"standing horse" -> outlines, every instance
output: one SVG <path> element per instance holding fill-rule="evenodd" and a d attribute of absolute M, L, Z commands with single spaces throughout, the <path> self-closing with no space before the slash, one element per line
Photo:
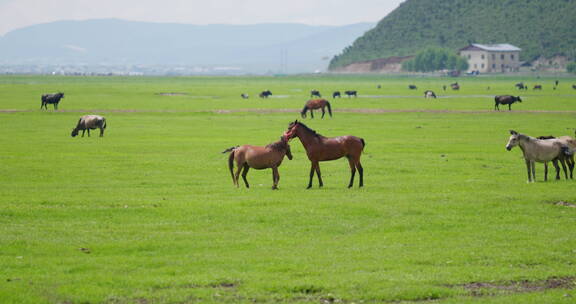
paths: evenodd
<path fill-rule="evenodd" d="M 47 111 L 47 104 L 53 104 L 55 110 L 59 109 L 58 108 L 58 104 L 63 97 L 64 97 L 64 93 L 58 92 L 60 93 L 52 94 L 45 94 L 41 96 L 41 109 L 44 107 Z"/>
<path fill-rule="evenodd" d="M 575 166 L 574 153 L 576 150 L 576 140 L 569 136 L 564 136 L 557 138 L 553 136 L 539 136 L 538 139 L 545 140 L 549 139 L 558 141 L 562 144 L 567 146 L 570 149 L 568 154 L 562 153 L 559 157 L 560 162 L 562 163 L 566 179 L 568 179 L 567 173 L 563 163 L 563 160 L 568 166 L 570 175 L 570 179 L 573 179 L 573 171 Z"/>
<path fill-rule="evenodd" d="M 522 102 L 521 98 L 519 96 L 503 95 L 501 96 L 495 96 L 494 101 L 495 99 L 495 103 L 494 110 L 498 110 L 499 112 L 499 104 L 508 105 L 509 107 L 509 111 L 511 111 L 511 104 L 515 103 L 516 102 Z"/>
<path fill-rule="evenodd" d="M 312 188 L 312 181 L 315 171 L 319 181 L 319 187 L 323 186 L 319 164 L 320 161 L 324 161 L 335 160 L 343 157 L 347 157 L 351 171 L 351 176 L 348 188 L 352 188 L 356 169 L 359 171 L 359 187 L 363 187 L 363 169 L 360 160 L 361 155 L 365 145 L 364 139 L 354 136 L 343 136 L 328 138 L 317 133 L 302 123 L 297 121 L 289 123 L 288 130 L 284 133 L 284 137 L 288 140 L 298 136 L 306 151 L 308 157 L 311 162 L 310 177 L 307 189 Z"/>
<path fill-rule="evenodd" d="M 74 137 L 78 135 L 80 129 L 82 131 L 82 137 L 84 137 L 85 131 L 88 130 L 88 135 L 90 138 L 90 129 L 94 129 L 99 128 L 100 130 L 100 137 L 103 137 L 104 131 L 106 127 L 106 120 L 104 117 L 97 115 L 83 115 L 79 120 L 76 127 L 72 130 L 71 136 Z"/>
<path fill-rule="evenodd" d="M 231 152 L 228 161 L 230 173 L 231 173 L 234 185 L 239 186 L 239 176 L 241 171 L 246 188 L 249 188 L 249 184 L 247 180 L 247 174 L 250 168 L 258 169 L 256 170 L 271 168 L 273 172 L 273 184 L 272 189 L 278 189 L 278 183 L 280 178 L 278 168 L 281 164 L 285 155 L 291 160 L 293 159 L 288 141 L 285 137 L 281 137 L 279 141 L 270 144 L 264 147 L 258 146 L 246 145 L 233 147 L 225 150 L 221 153 Z M 236 162 L 237 170 L 235 174 L 233 173 L 234 162 Z"/>
<path fill-rule="evenodd" d="M 330 105 L 329 101 L 328 101 L 324 99 L 313 99 L 307 101 L 301 113 L 302 118 L 306 118 L 306 113 L 309 109 L 310 111 L 311 118 L 314 118 L 313 111 L 315 109 L 321 109 L 322 111 L 322 117 L 320 118 L 324 118 L 325 112 L 324 108 L 327 106 L 330 117 L 332 117 L 331 105 Z"/>
<path fill-rule="evenodd" d="M 528 177 L 528 182 L 535 182 L 535 162 L 540 162 L 545 164 L 545 171 L 544 180 L 547 181 L 548 162 L 552 161 L 557 173 L 556 175 L 556 179 L 560 179 L 559 174 L 560 170 L 557 163 L 558 159 L 562 164 L 566 173 L 563 154 L 568 157 L 571 153 L 570 148 L 558 141 L 547 139 L 549 140 L 542 140 L 519 133 L 513 130 L 509 130 L 511 135 L 505 149 L 509 151 L 515 146 L 519 146 L 523 153 L 527 169 Z"/>
<path fill-rule="evenodd" d="M 312 90 L 310 95 L 311 99 L 312 97 L 316 97 L 321 98 L 321 95 L 319 91 L 317 90 Z"/>

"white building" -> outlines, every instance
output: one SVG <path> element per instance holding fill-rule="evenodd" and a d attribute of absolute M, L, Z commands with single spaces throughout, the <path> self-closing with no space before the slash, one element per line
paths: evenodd
<path fill-rule="evenodd" d="M 464 48 L 460 49 L 459 54 L 468 60 L 469 66 L 468 72 L 474 71 L 478 71 L 482 73 L 495 73 L 514 72 L 519 70 L 520 64 L 519 58 L 521 49 L 515 46 L 508 44 L 485 45 L 481 44 L 471 44 Z"/>

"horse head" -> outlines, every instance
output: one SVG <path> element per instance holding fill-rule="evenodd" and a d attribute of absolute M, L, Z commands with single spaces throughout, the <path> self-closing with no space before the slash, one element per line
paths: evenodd
<path fill-rule="evenodd" d="M 511 135 L 508 142 L 506 146 L 506 150 L 510 151 L 513 147 L 517 146 L 519 142 L 519 140 L 522 135 L 517 132 L 513 130 L 509 130 Z"/>
<path fill-rule="evenodd" d="M 71 134 L 72 137 L 74 137 L 78 135 L 78 129 L 76 128 L 74 128 Z"/>
<path fill-rule="evenodd" d="M 281 142 L 285 145 L 286 156 L 287 156 L 289 160 L 291 160 L 293 159 L 293 155 L 292 155 L 290 146 L 288 142 L 288 140 L 285 136 L 281 136 L 280 138 Z"/>
<path fill-rule="evenodd" d="M 517 96 L 516 99 L 518 102 L 522 102 L 521 98 L 519 97 L 521 96 Z"/>
<path fill-rule="evenodd" d="M 287 141 L 288 141 L 296 136 L 296 129 L 299 123 L 296 119 L 295 121 L 290 123 L 287 130 L 283 135 L 284 139 Z"/>

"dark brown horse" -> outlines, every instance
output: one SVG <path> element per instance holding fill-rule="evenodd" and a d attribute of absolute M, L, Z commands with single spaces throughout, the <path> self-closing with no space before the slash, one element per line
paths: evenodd
<path fill-rule="evenodd" d="M 309 180 L 308 189 L 312 187 L 312 181 L 315 171 L 319 181 L 319 187 L 323 186 L 319 164 L 320 161 L 324 161 L 335 160 L 344 157 L 348 158 L 351 171 L 351 176 L 348 188 L 352 187 L 356 170 L 357 169 L 359 173 L 359 187 L 363 187 L 363 169 L 360 160 L 361 155 L 365 145 L 364 139 L 354 136 L 325 137 L 317 133 L 302 123 L 297 121 L 289 123 L 288 129 L 284 134 L 284 138 L 291 139 L 295 137 L 299 138 L 306 151 L 308 157 L 311 162 L 310 178 Z"/>
<path fill-rule="evenodd" d="M 499 104 L 508 105 L 509 107 L 509 111 L 511 111 L 511 104 L 515 103 L 516 102 L 522 102 L 521 98 L 519 96 L 503 95 L 501 96 L 495 96 L 495 105 L 494 110 L 498 110 L 499 112 Z"/>
<path fill-rule="evenodd" d="M 291 160 L 292 156 L 288 141 L 285 137 L 281 137 L 279 141 L 270 144 L 264 147 L 258 146 L 246 145 L 229 148 L 222 152 L 223 153 L 231 152 L 228 161 L 230 172 L 232 176 L 234 185 L 239 186 L 239 176 L 241 171 L 246 188 L 249 188 L 249 184 L 246 177 L 249 170 L 249 168 L 260 169 L 264 169 L 271 168 L 273 172 L 273 184 L 272 189 L 277 189 L 280 177 L 279 175 L 278 168 L 281 164 L 285 155 Z M 235 174 L 233 173 L 234 162 L 236 162 L 237 170 Z"/>
<path fill-rule="evenodd" d="M 305 105 L 301 112 L 301 114 L 302 118 L 306 118 L 306 113 L 309 109 L 310 110 L 311 118 L 314 118 L 313 111 L 315 109 L 321 109 L 322 111 L 322 117 L 320 118 L 324 118 L 325 112 L 324 108 L 327 106 L 330 117 L 332 117 L 331 105 L 330 104 L 327 100 L 323 99 L 311 99 L 313 100 L 308 100 Z"/>

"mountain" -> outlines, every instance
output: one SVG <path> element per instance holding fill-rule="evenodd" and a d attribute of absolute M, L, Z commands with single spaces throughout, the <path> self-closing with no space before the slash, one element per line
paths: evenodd
<path fill-rule="evenodd" d="M 532 61 L 540 56 L 549 57 L 557 55 L 563 55 L 573 59 L 576 57 L 576 0 L 407 0 L 378 23 L 376 27 L 367 32 L 331 60 L 330 69 L 341 67 L 350 63 L 394 56 L 402 56 L 413 55 L 427 47 L 434 46 L 457 50 L 466 46 L 470 43 L 490 44 L 497 43 L 508 43 L 522 48 L 521 61 Z"/>
<path fill-rule="evenodd" d="M 188 65 L 217 66 L 236 66 L 250 72 L 258 72 L 277 69 L 282 66 L 285 72 L 308 72 L 325 69 L 328 63 L 327 58 L 331 57 L 375 24 L 370 23 L 362 23 L 343 26 L 313 26 L 301 24 L 212 25 L 197 25 L 139 22 L 111 19 L 71 21 L 61 21 L 31 26 L 10 32 L 0 38 L 0 64 L 39 64 L 88 65 L 100 64 L 107 65 Z"/>

